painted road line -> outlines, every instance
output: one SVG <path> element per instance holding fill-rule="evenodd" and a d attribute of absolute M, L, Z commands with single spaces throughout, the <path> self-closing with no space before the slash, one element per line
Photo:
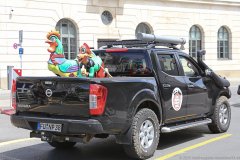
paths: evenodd
<path fill-rule="evenodd" d="M 226 134 L 210 139 L 197 144 L 187 147 L 171 153 L 163 156 L 156 159 L 154 160 L 164 160 L 175 156 L 183 153 L 196 148 L 200 147 L 213 142 L 226 138 L 231 136 L 233 134 Z"/>
<path fill-rule="evenodd" d="M 18 139 L 9 141 L 3 142 L 0 143 L 0 147 L 3 147 L 4 146 L 13 144 L 18 143 L 29 141 L 35 140 L 38 138 L 24 138 L 22 139 Z"/>

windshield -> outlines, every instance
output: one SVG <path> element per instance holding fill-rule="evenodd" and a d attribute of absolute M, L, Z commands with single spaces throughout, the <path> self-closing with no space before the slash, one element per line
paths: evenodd
<path fill-rule="evenodd" d="M 147 54 L 136 52 L 118 52 L 108 53 L 101 51 L 102 52 L 97 52 L 96 55 L 100 56 L 104 63 L 105 67 L 106 68 L 107 68 L 112 76 L 132 76 L 136 77 L 141 76 L 152 76 L 152 73 L 151 68 L 148 61 Z"/>

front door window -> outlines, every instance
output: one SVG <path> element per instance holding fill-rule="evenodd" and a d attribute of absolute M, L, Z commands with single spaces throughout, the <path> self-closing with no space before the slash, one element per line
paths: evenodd
<path fill-rule="evenodd" d="M 182 56 L 180 56 L 180 61 L 182 65 L 183 69 L 184 75 L 188 77 L 195 77 L 199 76 L 199 72 L 197 68 L 193 65 L 193 63 L 189 61 L 189 60 Z"/>

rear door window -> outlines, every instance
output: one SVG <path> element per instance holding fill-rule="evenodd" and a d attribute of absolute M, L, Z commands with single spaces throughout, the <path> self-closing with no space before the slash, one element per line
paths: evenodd
<path fill-rule="evenodd" d="M 95 53 L 99 56 L 100 56 L 104 63 L 105 67 L 106 68 L 107 68 L 112 76 L 152 76 L 152 72 L 148 58 L 146 53 L 132 52 L 115 52 L 111 53 L 105 52 L 99 52 Z"/>

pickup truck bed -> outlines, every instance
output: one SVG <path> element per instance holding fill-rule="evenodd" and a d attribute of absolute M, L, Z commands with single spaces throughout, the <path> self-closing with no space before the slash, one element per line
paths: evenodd
<path fill-rule="evenodd" d="M 129 106 L 133 103 L 132 101 L 136 95 L 142 92 L 146 92 L 142 99 L 147 98 L 147 94 L 153 94 L 155 98 L 155 102 L 159 104 L 158 93 L 154 77 L 132 77 L 100 78 L 88 79 L 90 78 L 73 78 L 51 77 L 19 77 L 17 84 L 17 95 L 18 99 L 17 106 L 17 115 L 11 117 L 13 122 L 17 127 L 25 128 L 31 130 L 37 130 L 37 122 L 50 123 L 63 124 L 63 131 L 67 134 L 78 134 L 85 133 L 98 134 L 103 133 L 114 134 L 118 134 L 126 130 L 131 125 L 126 123 L 134 113 L 134 108 Z M 105 107 L 105 113 L 101 116 L 91 115 L 90 110 L 89 96 L 91 84 L 97 84 L 106 87 L 107 91 L 107 97 Z M 50 90 L 52 92 L 50 97 L 46 96 Z M 82 127 L 75 127 L 80 126 Z"/>

